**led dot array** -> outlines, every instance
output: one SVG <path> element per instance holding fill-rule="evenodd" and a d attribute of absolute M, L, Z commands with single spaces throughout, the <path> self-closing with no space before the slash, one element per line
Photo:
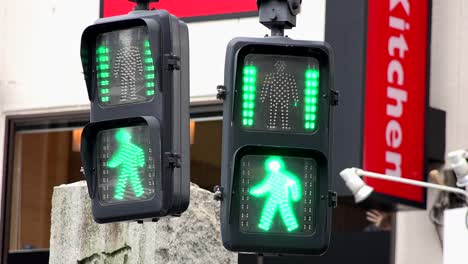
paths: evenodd
<path fill-rule="evenodd" d="M 257 67 L 251 65 L 243 67 L 242 90 L 242 126 L 250 127 L 254 125 L 254 115 L 256 92 Z"/>
<path fill-rule="evenodd" d="M 156 85 L 155 80 L 155 69 L 149 40 L 144 41 L 144 74 L 145 82 L 146 96 L 150 97 L 154 95 L 155 93 L 155 89 Z"/>
<path fill-rule="evenodd" d="M 316 194 L 315 190 L 317 181 L 316 176 L 317 167 L 315 161 L 309 158 L 254 155 L 246 155 L 241 160 L 238 181 L 239 205 L 239 228 L 242 233 L 260 233 L 308 235 L 314 233 L 315 219 L 315 200 Z"/>
<path fill-rule="evenodd" d="M 304 128 L 307 130 L 315 130 L 317 127 L 317 111 L 319 91 L 319 79 L 320 75 L 318 69 L 308 69 L 305 73 L 305 88 L 304 95 L 305 93 L 304 102 Z"/>
<path fill-rule="evenodd" d="M 96 50 L 96 59 L 97 81 L 99 92 L 101 102 L 109 102 L 109 83 L 110 83 L 109 79 L 110 75 L 109 70 L 109 48 L 104 45 L 100 45 Z"/>

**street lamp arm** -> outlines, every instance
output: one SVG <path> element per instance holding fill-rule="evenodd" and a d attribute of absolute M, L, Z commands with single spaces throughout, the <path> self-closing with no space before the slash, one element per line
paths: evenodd
<path fill-rule="evenodd" d="M 460 189 L 443 185 L 436 184 L 430 183 L 414 180 L 396 177 L 383 174 L 376 173 L 367 171 L 357 168 L 353 168 L 351 169 L 355 170 L 356 174 L 361 177 L 366 177 L 396 182 L 402 183 L 410 185 L 423 187 L 427 188 L 436 189 L 448 192 L 456 193 L 464 195 L 468 200 L 468 192 Z"/>

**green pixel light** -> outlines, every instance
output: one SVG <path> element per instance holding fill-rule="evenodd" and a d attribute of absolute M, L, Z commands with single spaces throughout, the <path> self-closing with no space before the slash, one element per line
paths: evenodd
<path fill-rule="evenodd" d="M 97 82 L 100 93 L 101 102 L 105 103 L 109 102 L 109 89 L 108 87 L 110 83 L 109 79 L 110 75 L 109 70 L 109 49 L 106 45 L 102 45 L 96 48 L 96 62 L 97 78 Z"/>
<path fill-rule="evenodd" d="M 317 110 L 318 103 L 319 89 L 319 78 L 320 74 L 318 69 L 307 69 L 305 73 L 305 86 L 304 95 L 305 93 L 304 102 L 304 128 L 307 130 L 315 130 L 317 126 L 316 114 Z"/>
<path fill-rule="evenodd" d="M 155 69 L 149 40 L 145 40 L 147 41 L 144 41 L 144 53 L 145 59 L 144 57 L 145 65 L 144 70 L 145 78 L 146 96 L 150 97 L 154 95 L 155 93 Z"/>
<path fill-rule="evenodd" d="M 107 164 L 108 168 L 114 169 L 120 166 L 120 169 L 117 178 L 117 182 L 115 186 L 114 199 L 122 200 L 124 197 L 128 182 L 130 185 L 133 190 L 135 197 L 141 197 L 144 193 L 144 191 L 140 177 L 138 172 L 139 168 L 144 167 L 145 163 L 145 155 L 143 149 L 131 142 L 132 136 L 126 129 L 121 129 L 116 133 L 115 138 L 119 144 L 119 148 Z"/>
<path fill-rule="evenodd" d="M 299 228 L 298 221 L 294 213 L 293 207 L 293 203 L 301 200 L 301 193 L 302 195 L 300 180 L 293 174 L 286 170 L 284 161 L 279 157 L 274 156 L 269 158 L 265 162 L 265 169 L 267 173 L 265 178 L 262 183 L 252 188 L 249 192 L 252 196 L 257 198 L 268 194 L 268 197 L 262 210 L 258 228 L 265 231 L 269 231 L 277 211 L 279 211 L 282 221 L 289 233 Z"/>
<path fill-rule="evenodd" d="M 248 65 L 244 67 L 242 73 L 243 73 L 242 80 L 243 80 L 242 87 L 243 94 L 242 97 L 243 100 L 242 105 L 242 125 L 246 127 L 253 126 L 254 122 L 254 113 L 255 105 L 254 101 L 255 99 L 257 70 L 256 66 Z"/>

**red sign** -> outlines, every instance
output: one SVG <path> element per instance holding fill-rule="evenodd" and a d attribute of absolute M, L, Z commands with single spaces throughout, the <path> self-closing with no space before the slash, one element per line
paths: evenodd
<path fill-rule="evenodd" d="M 240 13 L 253 12 L 257 11 L 256 0 L 180 0 L 176 1 L 172 0 L 163 0 L 159 3 L 150 4 L 152 8 L 168 10 L 167 11 L 180 18 L 202 17 L 224 15 L 230 15 Z M 103 17 L 107 17 L 128 14 L 136 4 L 125 0 L 102 0 L 102 4 L 101 9 Z"/>
<path fill-rule="evenodd" d="M 425 121 L 427 84 L 427 63 L 429 0 L 368 0 L 368 22 L 365 109 L 363 168 L 367 170 L 399 177 L 418 180 L 424 180 Z M 374 187 L 377 192 L 417 203 L 424 203 L 424 193 L 422 188 L 408 185 L 372 179 L 366 179 L 367 183 Z"/>

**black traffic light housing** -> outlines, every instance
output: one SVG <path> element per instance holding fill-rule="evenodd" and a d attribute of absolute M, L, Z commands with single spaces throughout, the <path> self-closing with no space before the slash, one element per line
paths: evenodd
<path fill-rule="evenodd" d="M 81 146 L 81 154 L 95 221 L 99 223 L 133 220 L 156 219 L 169 215 L 178 216 L 188 208 L 190 187 L 189 118 L 189 42 L 187 24 L 162 9 L 156 11 L 138 11 L 122 16 L 100 19 L 93 25 L 86 28 L 82 36 L 81 54 L 84 72 L 91 108 L 91 122 L 84 129 Z M 120 177 L 128 179 L 127 186 L 118 191 Z M 118 142 L 126 142 L 130 150 L 118 150 Z M 139 178 L 140 184 L 131 181 Z M 129 198 L 133 190 L 134 198 Z M 122 164 L 124 155 L 127 160 Z M 118 151 L 122 152 L 120 156 L 116 155 Z M 110 45 L 102 46 L 102 42 Z"/>
<path fill-rule="evenodd" d="M 226 54 L 223 129 L 222 176 L 221 189 L 222 193 L 221 214 L 222 237 L 224 246 L 231 251 L 265 253 L 318 255 L 325 253 L 329 243 L 331 223 L 331 210 L 336 204 L 336 193 L 330 191 L 331 181 L 330 173 L 332 108 L 337 102 L 337 93 L 333 90 L 333 54 L 331 49 L 325 42 L 303 41 L 293 40 L 286 37 L 268 37 L 266 38 L 236 38 L 229 43 Z M 295 175 L 284 181 L 285 185 L 290 184 L 302 192 L 301 198 L 289 204 L 279 202 L 282 198 L 262 196 L 266 189 L 259 190 L 260 186 L 268 186 L 268 174 L 273 175 Z M 275 105 L 280 108 L 289 102 L 271 101 L 273 97 L 291 101 L 295 105 L 285 109 L 288 113 L 275 109 Z M 318 80 L 318 93 L 311 97 L 306 96 L 311 90 L 306 85 L 316 86 Z M 284 88 L 272 92 L 279 79 L 286 80 Z M 299 64 L 315 70 L 304 70 L 297 74 L 292 74 Z M 295 94 L 292 87 L 305 87 Z M 277 204 L 277 208 L 268 204 L 272 198 Z M 266 88 L 271 90 L 270 99 L 265 94 Z M 275 68 L 270 65 L 276 65 L 277 80 L 274 74 Z M 295 212 L 287 217 L 290 208 Z M 261 109 L 267 104 L 271 106 L 267 109 Z M 283 91 L 288 92 L 288 97 L 284 97 Z M 309 110 L 314 111 L 313 115 L 307 114 Z M 315 105 L 306 103 L 310 99 Z M 270 74 L 260 72 L 268 70 Z M 290 189 L 290 195 L 296 191 Z M 290 219 L 296 217 L 297 222 Z M 273 218 L 267 215 L 273 213 Z M 261 174 L 266 175 L 262 180 Z"/>

